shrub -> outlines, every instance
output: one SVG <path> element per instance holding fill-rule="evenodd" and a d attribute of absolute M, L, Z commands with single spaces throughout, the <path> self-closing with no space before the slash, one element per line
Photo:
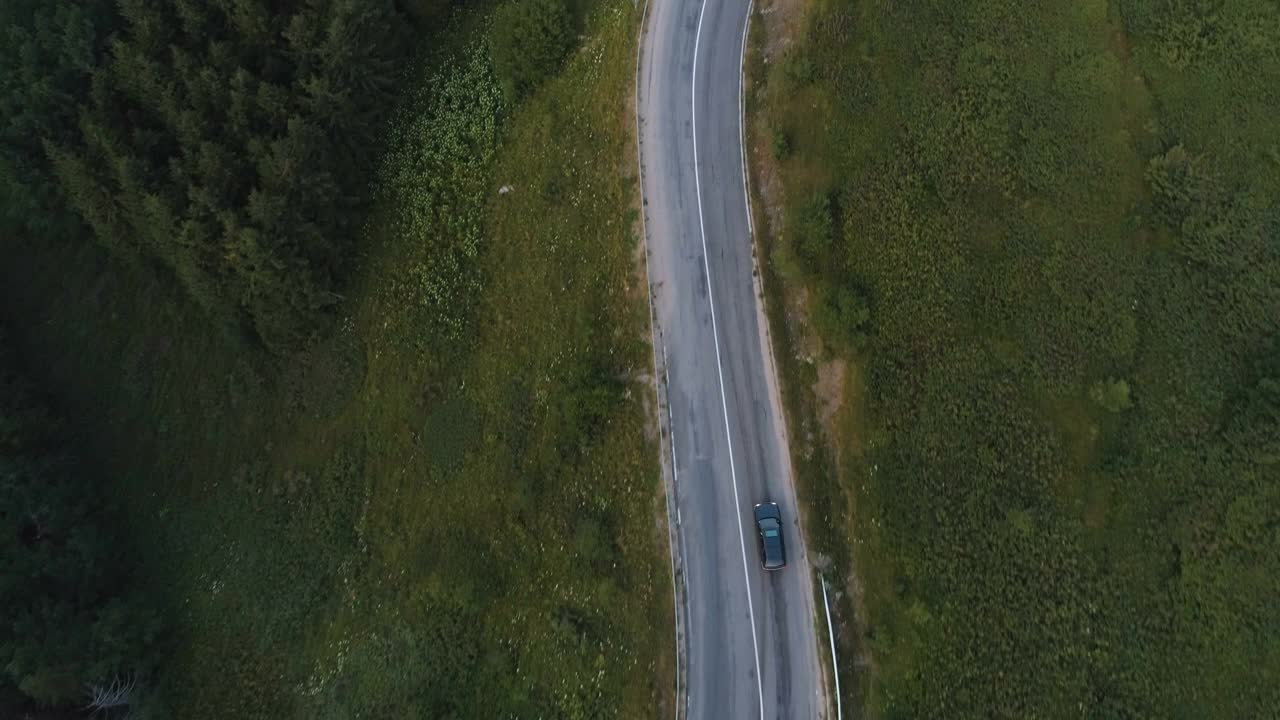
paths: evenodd
<path fill-rule="evenodd" d="M 572 45 L 570 16 L 564 0 L 514 0 L 504 4 L 495 12 L 490 42 L 491 55 L 496 75 L 508 98 L 516 100 L 532 92 L 550 75 L 558 69 Z"/>
<path fill-rule="evenodd" d="M 847 352 L 854 350 L 863 344 L 871 317 L 871 310 L 864 292 L 858 288 L 847 284 L 822 289 L 813 312 L 813 321 L 823 340 L 836 351 Z"/>
<path fill-rule="evenodd" d="M 774 126 L 771 133 L 772 149 L 774 158 L 778 160 L 784 160 L 791 156 L 793 148 L 790 135 L 784 128 Z"/>
<path fill-rule="evenodd" d="M 820 273 L 830 256 L 835 238 L 835 227 L 830 197 L 825 193 L 814 193 L 798 206 L 792 216 L 790 237 L 793 250 L 804 271 L 815 275 Z"/>
<path fill-rule="evenodd" d="M 796 87 L 801 87 L 812 83 L 817 77 L 816 66 L 807 53 L 801 52 L 788 52 L 784 58 L 782 68 L 785 77 Z"/>
<path fill-rule="evenodd" d="M 1132 407 L 1130 396 L 1130 389 L 1126 380 L 1113 378 L 1106 381 L 1100 381 L 1094 384 L 1090 391 L 1090 396 L 1093 401 L 1102 407 L 1113 413 L 1119 413 Z"/>

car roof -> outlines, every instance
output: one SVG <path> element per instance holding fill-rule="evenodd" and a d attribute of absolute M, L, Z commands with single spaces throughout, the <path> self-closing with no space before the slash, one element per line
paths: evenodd
<path fill-rule="evenodd" d="M 785 565 L 785 553 L 781 531 L 781 527 L 778 527 L 776 536 L 771 538 L 767 537 L 763 538 L 764 554 L 764 566 L 768 569 L 775 569 Z"/>

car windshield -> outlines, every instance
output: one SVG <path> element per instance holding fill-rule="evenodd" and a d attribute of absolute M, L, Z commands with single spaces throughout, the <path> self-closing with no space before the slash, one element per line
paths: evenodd
<path fill-rule="evenodd" d="M 777 537 L 779 533 L 776 529 L 766 529 L 764 532 L 765 537 L 774 538 L 772 537 Z"/>

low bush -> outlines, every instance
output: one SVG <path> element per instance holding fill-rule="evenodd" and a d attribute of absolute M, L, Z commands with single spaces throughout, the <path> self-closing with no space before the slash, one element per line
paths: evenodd
<path fill-rule="evenodd" d="M 572 45 L 571 15 L 565 0 L 509 0 L 495 11 L 490 40 L 491 55 L 496 75 L 507 96 L 514 101 L 528 95 L 559 68 Z"/>

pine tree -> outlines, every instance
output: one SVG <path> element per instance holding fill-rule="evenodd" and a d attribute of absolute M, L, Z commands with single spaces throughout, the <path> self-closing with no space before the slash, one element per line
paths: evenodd
<path fill-rule="evenodd" d="M 14 71 L 0 78 L 0 110 L 11 110 L 0 129 L 0 179 L 6 206 L 44 203 L 24 177 L 35 168 L 44 174 L 50 202 L 72 208 L 111 253 L 154 260 L 175 275 L 216 321 L 243 326 L 238 317 L 246 315 L 266 346 L 283 352 L 321 326 L 343 280 L 368 198 L 368 181 L 382 124 L 395 100 L 395 79 L 404 60 L 408 21 L 391 0 L 309 0 L 284 9 L 258 0 L 181 1 L 127 0 L 86 4 L 78 10 L 50 9 L 33 0 L 23 0 L 0 10 L 15 50 L 0 50 L 0 70 Z"/>

